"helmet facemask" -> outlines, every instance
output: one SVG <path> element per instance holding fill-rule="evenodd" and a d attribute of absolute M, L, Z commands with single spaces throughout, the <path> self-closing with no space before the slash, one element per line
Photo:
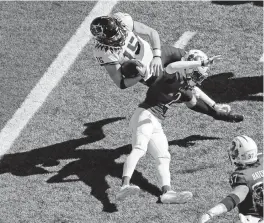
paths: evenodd
<path fill-rule="evenodd" d="M 207 71 L 209 67 L 205 66 L 200 66 L 200 67 L 189 69 L 187 69 L 187 74 L 192 80 L 194 82 L 199 85 L 209 76 Z M 187 61 L 200 61 L 208 59 L 207 55 L 203 52 L 199 50 L 190 50 L 185 57 Z"/>
<path fill-rule="evenodd" d="M 256 211 L 257 212 L 261 215 L 263 216 L 263 182 L 260 182 L 260 183 L 254 186 L 253 191 L 253 197 L 252 195 L 253 200 L 253 204 Z"/>

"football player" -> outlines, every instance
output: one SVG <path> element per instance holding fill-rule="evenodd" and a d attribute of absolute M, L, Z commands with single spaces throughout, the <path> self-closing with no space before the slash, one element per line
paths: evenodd
<path fill-rule="evenodd" d="M 140 81 L 141 77 L 129 78 L 123 78 L 120 68 L 123 62 L 130 59 L 139 59 L 147 68 L 148 75 L 143 78 L 146 80 L 153 75 L 159 76 L 162 72 L 163 69 L 161 61 L 161 49 L 159 35 L 157 31 L 144 24 L 133 20 L 129 14 L 119 12 L 109 16 L 101 16 L 94 19 L 90 26 L 90 30 L 96 41 L 95 45 L 94 56 L 101 66 L 104 66 L 111 78 L 118 87 L 122 89 L 132 86 Z M 142 35 L 150 38 L 151 45 L 140 37 Z"/>
<path fill-rule="evenodd" d="M 201 51 L 197 50 L 193 50 L 185 55 L 184 51 L 179 49 L 173 53 L 175 62 L 168 61 L 166 65 L 164 74 L 159 78 L 150 78 L 155 82 L 150 85 L 143 103 L 141 103 L 134 113 L 130 121 L 130 127 L 132 130 L 132 151 L 124 163 L 123 172 L 122 185 L 120 190 L 117 195 L 117 199 L 121 200 L 125 198 L 129 195 L 135 194 L 139 192 L 140 188 L 135 185 L 130 185 L 130 180 L 134 171 L 138 161 L 148 151 L 155 160 L 160 185 L 162 193 L 160 199 L 162 203 L 184 203 L 192 198 L 192 193 L 188 191 L 176 192 L 171 189 L 169 164 L 170 166 L 170 154 L 168 150 L 168 142 L 162 127 L 162 121 L 165 117 L 167 111 L 171 104 L 183 102 L 192 110 L 206 114 L 216 119 L 231 122 L 239 122 L 243 120 L 243 116 L 233 114 L 228 110 L 220 109 L 216 106 L 210 106 L 203 101 L 204 96 L 200 96 L 204 93 L 194 90 L 195 84 L 202 81 L 207 75 L 207 70 L 209 65 L 220 60 L 219 55 L 209 58 Z M 146 69 L 143 65 L 139 67 L 135 65 L 140 76 L 144 76 Z M 122 65 L 125 71 L 126 64 L 131 62 L 127 62 Z"/>
<path fill-rule="evenodd" d="M 236 167 L 235 171 L 231 174 L 229 182 L 233 189 L 228 196 L 227 196 L 215 206 L 209 210 L 199 218 L 199 223 L 204 223 L 209 221 L 216 216 L 223 214 L 230 211 L 236 207 L 238 207 L 239 215 L 239 220 L 233 222 L 240 223 L 258 223 L 263 222 L 263 155 L 258 153 L 258 149 L 256 144 L 253 139 L 245 135 L 241 135 L 234 138 L 232 142 L 231 148 L 229 150 L 229 157 L 232 163 Z"/>

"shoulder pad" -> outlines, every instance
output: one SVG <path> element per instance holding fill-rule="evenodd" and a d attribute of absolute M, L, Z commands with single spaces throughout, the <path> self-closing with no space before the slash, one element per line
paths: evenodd
<path fill-rule="evenodd" d="M 125 26 L 127 30 L 132 31 L 133 31 L 134 26 L 134 22 L 132 18 L 129 14 L 120 12 L 116 13 L 112 16 L 122 22 L 124 26 Z"/>

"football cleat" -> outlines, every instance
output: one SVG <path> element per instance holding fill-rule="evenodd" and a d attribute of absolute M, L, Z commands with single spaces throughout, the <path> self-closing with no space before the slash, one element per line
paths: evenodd
<path fill-rule="evenodd" d="M 162 203 L 167 204 L 180 204 L 185 203 L 192 199 L 193 195 L 192 193 L 188 191 L 176 192 L 172 190 L 170 190 L 160 196 L 160 199 Z"/>
<path fill-rule="evenodd" d="M 214 119 L 219 120 L 225 121 L 228 122 L 236 123 L 240 122 L 244 120 L 244 116 L 243 115 L 235 114 L 234 114 L 231 112 L 222 111 L 220 110 L 221 111 L 216 111 L 216 116 L 215 114 Z"/>
<path fill-rule="evenodd" d="M 131 195 L 135 195 L 139 193 L 140 189 L 138 186 L 134 185 L 124 185 L 126 186 L 122 186 L 120 190 L 117 194 L 116 197 L 116 199 L 122 201 L 120 200 L 124 200 L 127 197 Z"/>

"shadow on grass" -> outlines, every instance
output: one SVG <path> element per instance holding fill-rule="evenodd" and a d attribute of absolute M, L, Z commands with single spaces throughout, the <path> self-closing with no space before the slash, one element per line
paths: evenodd
<path fill-rule="evenodd" d="M 183 139 L 169 141 L 169 145 L 177 145 L 181 147 L 187 147 L 194 146 L 195 144 L 194 140 L 195 141 L 202 140 L 210 140 L 221 139 L 218 137 L 212 137 L 197 135 L 193 135 L 189 136 Z"/>
<path fill-rule="evenodd" d="M 81 181 L 83 182 L 91 188 L 91 195 L 101 202 L 103 206 L 103 211 L 111 213 L 117 211 L 116 204 L 111 202 L 107 193 L 108 188 L 110 188 L 106 180 L 106 176 L 110 176 L 120 178 L 120 185 L 122 176 L 123 163 L 117 163 L 114 161 L 124 154 L 128 154 L 131 150 L 131 145 L 129 144 L 113 149 L 77 149 L 78 147 L 101 140 L 105 137 L 102 127 L 107 124 L 124 119 L 123 117 L 111 118 L 95 122 L 85 124 L 86 128 L 83 133 L 86 137 L 70 140 L 45 147 L 40 148 L 25 152 L 4 155 L 0 163 L 0 174 L 6 173 L 10 173 L 17 176 L 27 176 L 31 175 L 53 173 L 48 171 L 45 167 L 50 167 L 60 165 L 60 160 L 77 159 L 70 162 L 63 167 L 54 175 L 46 181 L 49 183 L 59 183 Z M 143 177 L 141 173 L 136 170 L 133 175 L 131 182 L 136 185 L 137 185 L 143 190 L 148 192 L 153 195 L 158 197 L 161 192 L 158 187 L 150 183 L 147 179 Z M 169 142 L 170 145 L 189 146 L 188 142 L 197 140 L 216 139 L 215 137 L 205 137 L 197 135 L 194 135 L 181 140 L 174 140 Z M 77 176 L 76 180 L 73 176 Z"/>
<path fill-rule="evenodd" d="M 214 4 L 223 5 L 234 5 L 243 4 L 250 3 L 253 1 L 210 1 Z"/>
<path fill-rule="evenodd" d="M 110 202 L 107 192 L 109 186 L 105 178 L 109 175 L 110 176 L 120 178 L 120 185 L 122 174 L 123 164 L 114 162 L 122 155 L 127 154 L 131 151 L 131 144 L 125 145 L 115 149 L 77 149 L 78 147 L 92 143 L 101 140 L 105 137 L 102 127 L 107 124 L 124 119 L 123 117 L 119 117 L 115 118 L 110 118 L 95 122 L 85 124 L 86 128 L 83 133 L 86 137 L 70 140 L 45 147 L 36 149 L 30 151 L 12 154 L 8 154 L 4 155 L 0 163 L 0 174 L 6 173 L 10 173 L 17 176 L 25 176 L 51 173 L 44 167 L 50 167 L 60 165 L 60 160 L 78 159 L 69 163 L 63 167 L 53 176 L 46 181 L 49 183 L 58 183 L 80 181 L 91 187 L 91 194 L 103 204 L 103 211 L 110 212 L 118 211 L 115 204 Z M 149 183 L 147 179 L 143 177 L 141 173 L 137 171 L 135 171 L 131 182 L 139 186 L 144 190 L 156 196 L 159 196 L 160 192 L 159 188 L 154 185 Z M 68 179 L 73 175 L 79 177 L 76 179 Z"/>
<path fill-rule="evenodd" d="M 255 101 L 263 101 L 263 95 L 254 95 L 256 94 L 263 93 L 263 76 L 252 76 L 237 78 L 233 78 L 234 74 L 230 72 L 228 73 L 222 73 L 208 77 L 203 83 L 201 87 L 204 91 L 218 103 L 229 103 L 229 102 L 246 100 Z"/>
<path fill-rule="evenodd" d="M 256 6 L 262 6 L 263 8 L 263 1 L 259 0 L 255 1 L 210 1 L 214 4 L 222 5 L 226 5 L 230 6 L 231 5 L 235 5 L 242 4 L 251 3 Z"/>

